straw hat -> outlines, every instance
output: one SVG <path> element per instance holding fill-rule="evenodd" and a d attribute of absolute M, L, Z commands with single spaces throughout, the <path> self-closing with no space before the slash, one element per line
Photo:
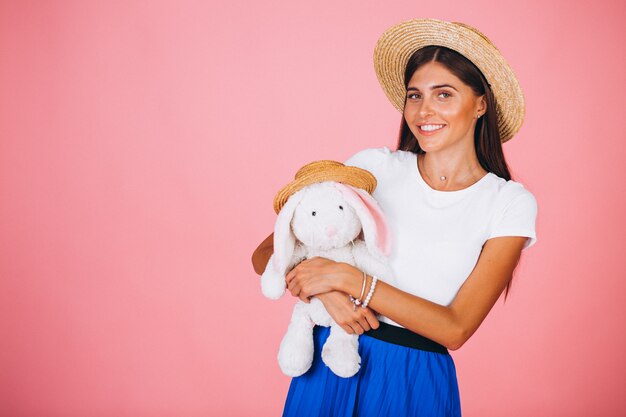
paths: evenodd
<path fill-rule="evenodd" d="M 274 200 L 274 208 L 276 213 L 279 213 L 282 207 L 290 196 L 306 186 L 316 183 L 327 181 L 334 181 L 362 189 L 371 194 L 376 187 L 377 182 L 374 176 L 368 171 L 357 167 L 347 166 L 339 162 L 328 160 L 320 160 L 308 164 L 299 169 L 295 176 L 295 180 L 289 183 L 278 192 Z"/>
<path fill-rule="evenodd" d="M 404 82 L 404 73 L 409 58 L 416 50 L 429 45 L 443 46 L 462 54 L 478 67 L 491 87 L 497 103 L 498 126 L 502 143 L 510 140 L 521 127 L 525 114 L 524 97 L 516 76 L 494 44 L 477 29 L 459 22 L 448 22 L 436 19 L 413 19 L 398 24 L 385 31 L 377 42 L 374 53 L 374 64 L 378 79 L 385 93 L 396 109 L 403 112 L 406 93 Z"/>

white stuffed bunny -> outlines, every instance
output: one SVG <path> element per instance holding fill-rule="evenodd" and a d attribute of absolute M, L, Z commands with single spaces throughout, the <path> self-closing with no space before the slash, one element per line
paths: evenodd
<path fill-rule="evenodd" d="M 333 181 L 325 181 L 307 185 L 290 196 L 280 211 L 275 225 L 274 238 L 274 251 L 261 278 L 262 292 L 267 298 L 278 299 L 284 294 L 286 287 L 285 274 L 304 259 L 317 256 L 353 265 L 370 275 L 376 275 L 386 281 L 391 280 L 391 273 L 386 261 L 389 251 L 390 240 L 383 214 L 375 200 L 364 190 Z M 352 377 L 360 368 L 360 357 L 358 351 L 358 334 L 347 334 L 330 316 L 319 299 L 313 297 L 308 304 L 299 300 L 295 306 L 288 329 L 280 345 L 278 359 L 281 370 L 288 376 L 299 376 L 306 372 L 312 364 L 314 346 L 312 330 L 315 324 L 332 328 L 322 350 L 322 360 L 337 376 Z M 363 231 L 364 240 L 357 239 Z"/>

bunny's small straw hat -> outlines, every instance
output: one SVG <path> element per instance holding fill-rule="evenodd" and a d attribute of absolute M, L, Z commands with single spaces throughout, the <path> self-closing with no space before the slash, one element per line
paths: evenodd
<path fill-rule="evenodd" d="M 502 143 L 512 138 L 522 125 L 525 114 L 524 97 L 516 76 L 495 45 L 482 33 L 474 27 L 458 22 L 448 22 L 436 19 L 414 19 L 397 24 L 383 33 L 377 42 L 374 53 L 375 70 L 379 81 L 385 93 L 396 109 L 403 112 L 406 94 L 404 79 L 405 68 L 410 57 L 417 50 L 430 45 L 443 46 L 460 53 L 472 62 L 481 71 L 491 88 L 497 103 L 498 126 Z"/>
<path fill-rule="evenodd" d="M 279 213 L 284 204 L 291 195 L 303 188 L 309 185 L 326 181 L 334 181 L 362 189 L 371 194 L 376 188 L 377 182 L 374 176 L 368 171 L 357 167 L 347 166 L 339 162 L 330 160 L 322 160 L 309 163 L 298 170 L 293 181 L 282 188 L 277 194 L 274 200 L 274 208 L 276 213 Z"/>

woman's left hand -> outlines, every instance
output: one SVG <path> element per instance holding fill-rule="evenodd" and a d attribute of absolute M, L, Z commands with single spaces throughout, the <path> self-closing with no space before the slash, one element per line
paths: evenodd
<path fill-rule="evenodd" d="M 309 298 L 316 295 L 338 289 L 339 280 L 346 279 L 357 274 L 361 274 L 359 270 L 349 264 L 337 262 L 321 257 L 315 257 L 303 261 L 291 270 L 286 276 L 286 281 L 287 287 L 293 296 L 296 296 L 306 303 L 310 302 Z"/>

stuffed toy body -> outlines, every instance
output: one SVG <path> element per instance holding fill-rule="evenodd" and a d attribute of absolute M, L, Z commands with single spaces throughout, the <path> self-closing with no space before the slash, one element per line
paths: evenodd
<path fill-rule="evenodd" d="M 279 299 L 286 290 L 285 274 L 304 259 L 318 256 L 352 265 L 370 275 L 375 275 L 388 282 L 393 278 L 386 261 L 389 251 L 389 237 L 383 214 L 375 200 L 365 190 L 335 181 L 321 181 L 303 186 L 289 196 L 279 212 L 274 231 L 274 251 L 261 278 L 263 295 L 271 299 Z M 358 353 L 358 335 L 346 333 L 330 316 L 319 299 L 312 297 L 309 304 L 298 301 L 294 308 L 289 326 L 279 348 L 278 361 L 282 372 L 291 377 L 302 375 L 311 367 L 314 352 L 313 329 L 315 324 L 331 328 L 330 334 L 322 349 L 322 360 L 337 376 L 352 377 L 360 368 L 360 357 Z"/>

